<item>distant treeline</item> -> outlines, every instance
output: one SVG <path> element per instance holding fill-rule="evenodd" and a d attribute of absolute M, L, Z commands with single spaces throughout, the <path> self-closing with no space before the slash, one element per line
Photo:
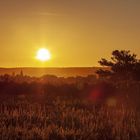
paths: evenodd
<path fill-rule="evenodd" d="M 88 99 L 95 102 L 103 102 L 110 97 L 112 97 L 119 98 L 119 102 L 120 101 L 126 102 L 126 100 L 130 99 L 134 101 L 138 100 L 140 96 L 140 82 L 136 81 L 131 81 L 123 80 L 116 82 L 112 80 L 106 79 L 106 80 L 101 78 L 97 79 L 95 75 L 90 75 L 86 77 L 69 77 L 67 78 L 54 76 L 52 75 L 46 75 L 39 78 L 21 75 L 14 76 L 6 75 L 1 75 L 0 78 L 0 94 L 3 96 L 10 96 L 8 95 L 15 96 L 33 96 L 45 98 L 53 98 L 58 97 L 67 98 Z"/>
<path fill-rule="evenodd" d="M 81 76 L 75 77 L 68 77 L 68 78 L 53 76 L 55 75 L 46 75 L 39 78 L 35 77 L 25 76 L 22 74 L 14 76 L 9 75 L 5 74 L 7 75 L 1 75 L 0 78 L 0 93 L 10 94 L 14 95 L 12 94 L 40 94 L 44 93 L 53 92 L 53 93 L 58 92 L 55 94 L 59 94 L 59 92 L 63 93 L 65 92 L 69 93 L 68 92 L 74 93 L 78 91 L 78 90 L 81 91 L 87 88 L 88 87 L 93 86 L 97 79 L 96 80 L 96 76 L 92 75 L 90 75 L 86 77 L 79 77 Z"/>

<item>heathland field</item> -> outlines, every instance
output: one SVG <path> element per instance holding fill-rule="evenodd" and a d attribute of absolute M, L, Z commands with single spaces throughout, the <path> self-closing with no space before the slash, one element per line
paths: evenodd
<path fill-rule="evenodd" d="M 61 98 L 48 99 L 44 101 L 34 101 L 30 99 L 23 96 L 18 97 L 20 98 L 9 98 L 4 101 L 0 103 L 0 140 L 14 140 L 21 139 L 25 140 L 25 139 L 29 140 L 36 139 L 43 140 L 41 139 L 48 140 L 140 140 L 140 118 L 139 120 L 140 112 L 135 108 L 131 108 L 124 105 L 109 106 L 105 105 L 96 105 L 91 102 L 82 100 L 60 99 Z"/>

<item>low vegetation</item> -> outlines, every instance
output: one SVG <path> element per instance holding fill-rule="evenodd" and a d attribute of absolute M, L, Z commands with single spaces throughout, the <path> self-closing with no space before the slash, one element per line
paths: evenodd
<path fill-rule="evenodd" d="M 34 102 L 29 100 L 24 97 L 16 99 L 9 99 L 8 101 L 0 103 L 0 139 L 4 140 L 15 139 L 31 139 L 62 140 L 105 140 L 139 140 L 140 138 L 140 118 L 139 120 L 140 112 L 135 108 L 128 108 L 122 104 L 118 106 L 114 105 L 110 106 L 105 105 L 97 106 L 90 102 L 85 101 L 73 100 L 64 100 L 57 98 L 58 99 L 49 100 L 49 99 L 44 102 Z"/>

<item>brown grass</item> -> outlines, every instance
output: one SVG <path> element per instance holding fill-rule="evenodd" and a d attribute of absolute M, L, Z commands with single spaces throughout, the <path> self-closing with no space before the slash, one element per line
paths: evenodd
<path fill-rule="evenodd" d="M 104 105 L 100 107 L 94 105 L 85 101 L 75 101 L 67 100 L 69 101 L 64 100 L 56 99 L 52 101 L 47 100 L 45 103 L 37 103 L 26 100 L 12 100 L 12 99 L 7 102 L 0 103 L 0 140 L 6 140 L 23 139 L 23 140 L 27 139 L 61 140 L 133 140 L 140 140 L 140 113 L 133 108 L 128 108 L 123 106 L 117 107 L 109 107 Z"/>

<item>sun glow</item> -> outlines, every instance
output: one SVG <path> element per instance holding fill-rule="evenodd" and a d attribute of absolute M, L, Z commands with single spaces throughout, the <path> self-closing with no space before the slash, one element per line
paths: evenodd
<path fill-rule="evenodd" d="M 45 48 L 42 48 L 37 51 L 36 59 L 37 59 L 43 62 L 47 61 L 51 59 L 51 54 L 49 50 Z"/>

